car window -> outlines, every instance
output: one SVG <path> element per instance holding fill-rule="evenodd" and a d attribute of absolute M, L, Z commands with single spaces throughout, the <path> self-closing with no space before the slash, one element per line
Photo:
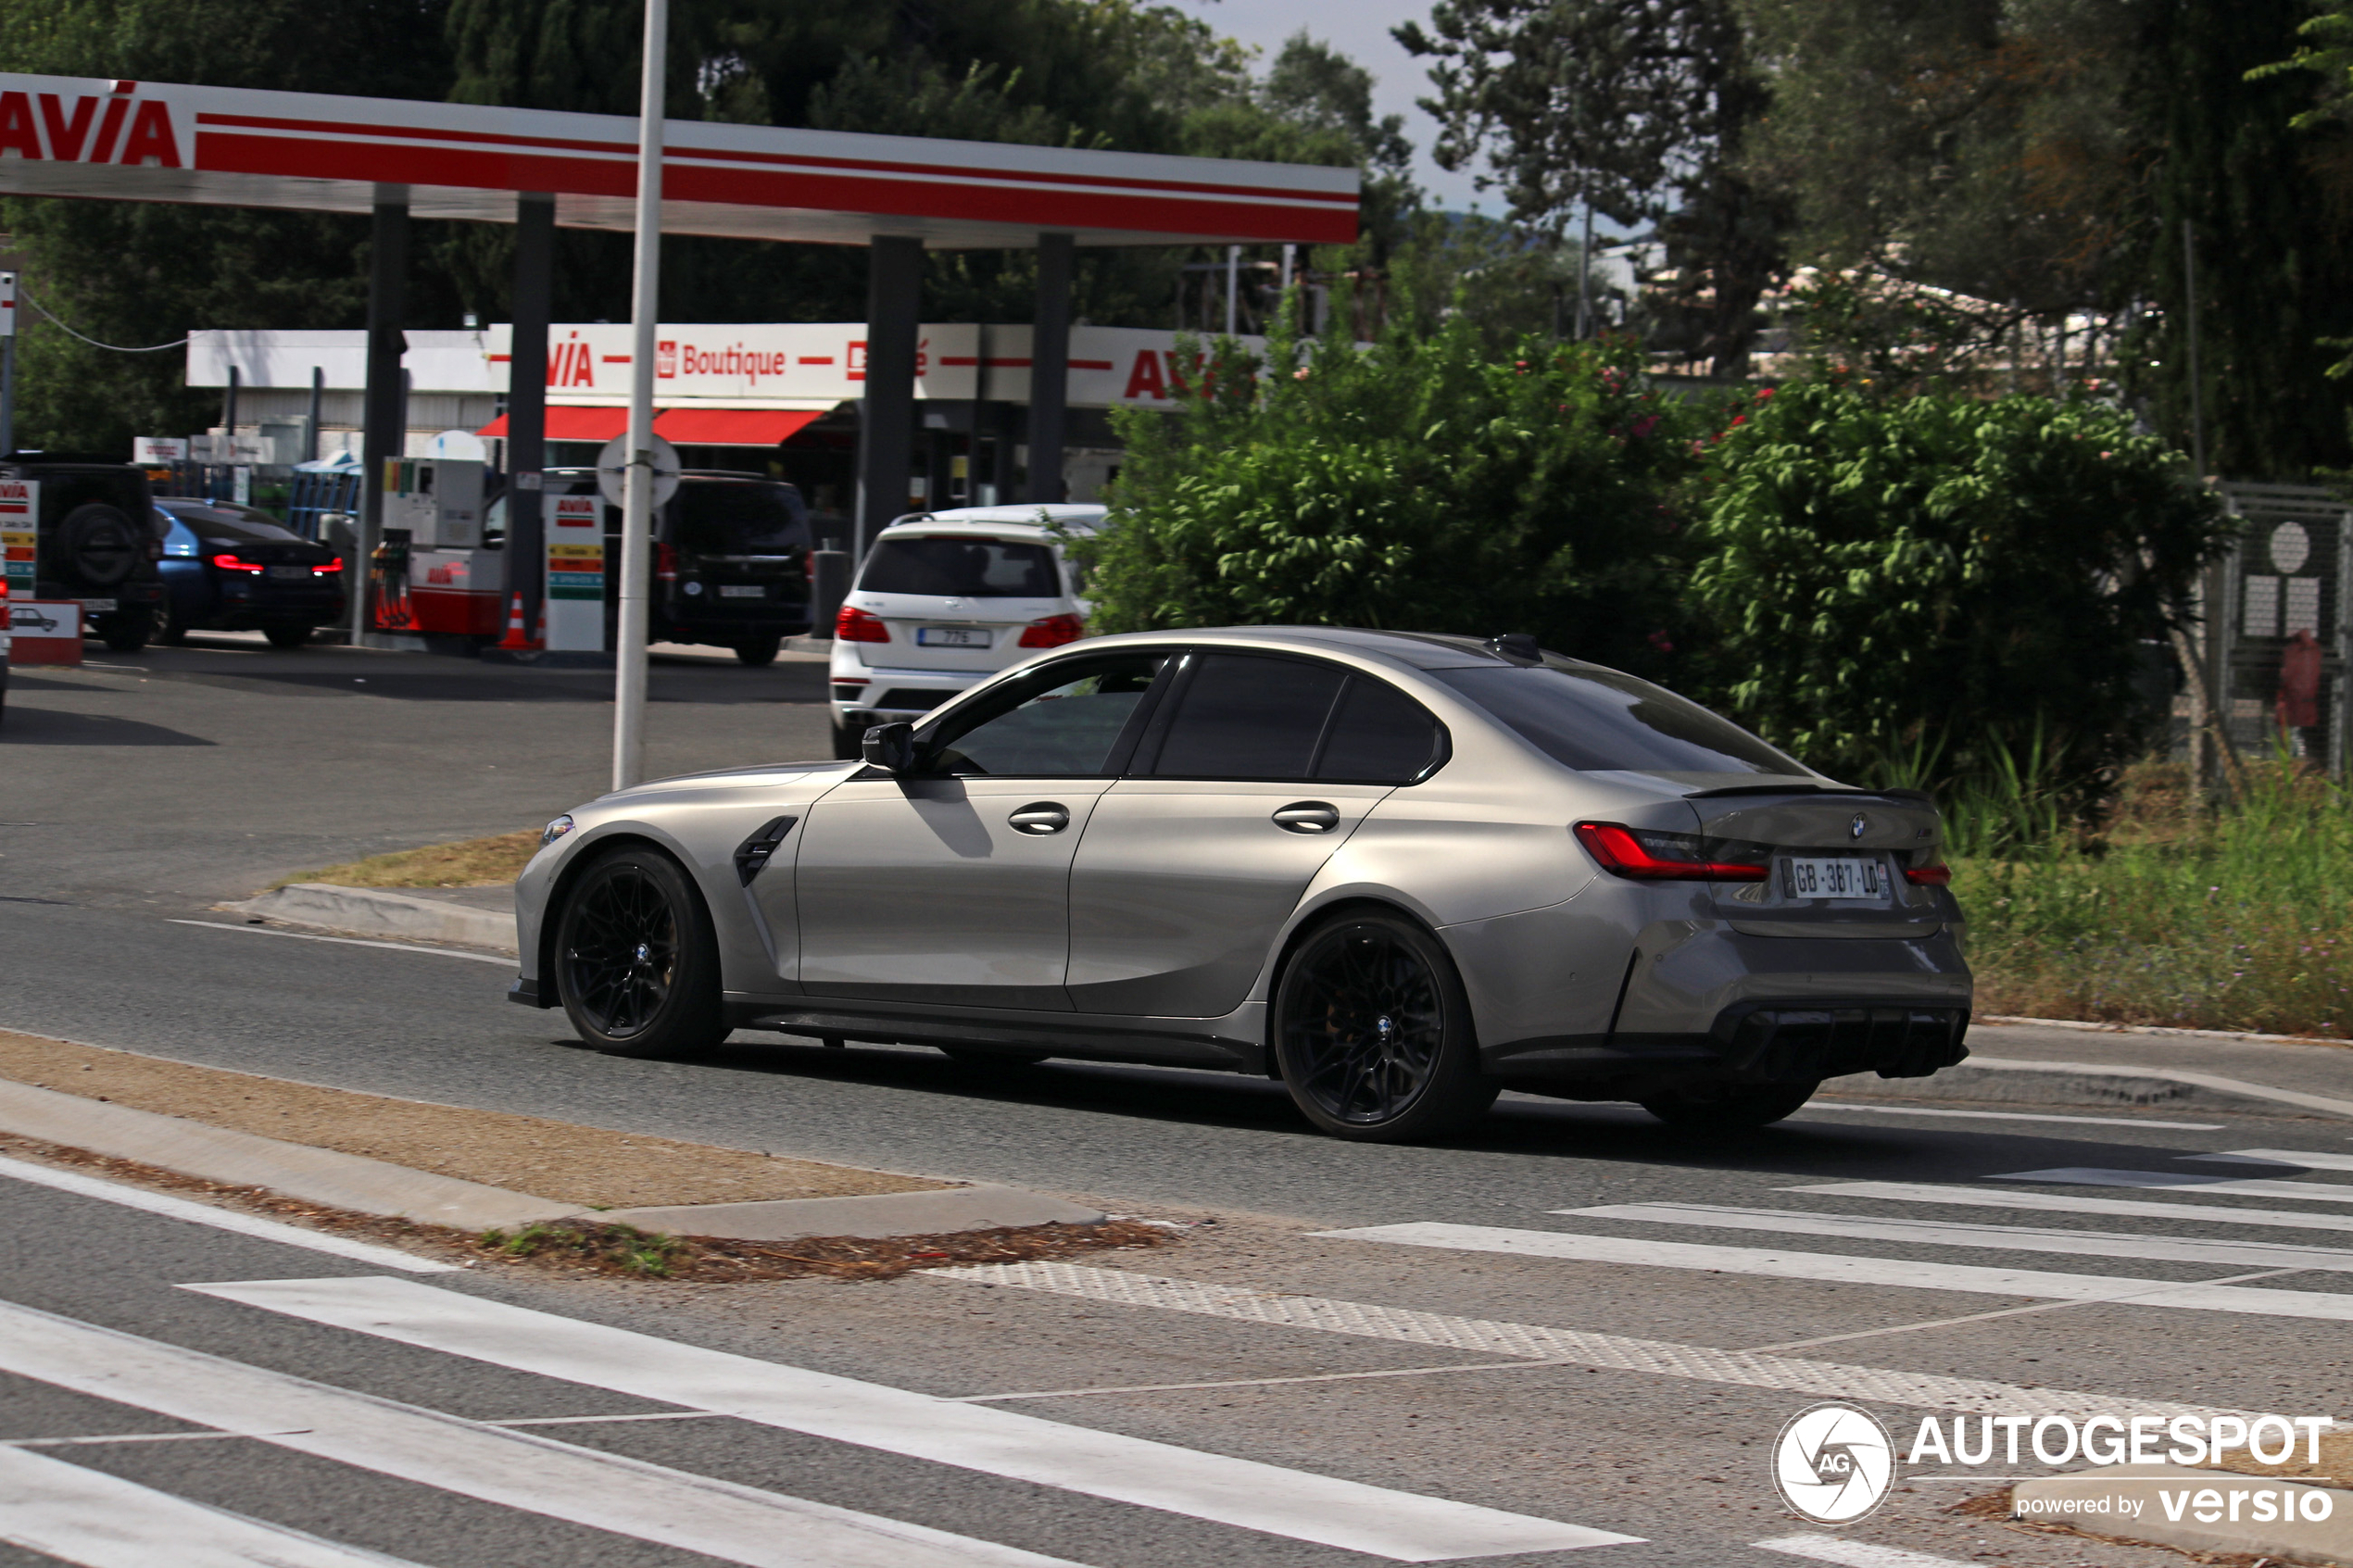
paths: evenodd
<path fill-rule="evenodd" d="M 859 591 L 951 596 L 1045 598 L 1061 596 L 1052 549 L 1042 544 L 979 538 L 917 536 L 878 541 L 867 559 L 857 584 Z"/>
<path fill-rule="evenodd" d="M 682 551 L 698 554 L 783 554 L 807 549 L 809 541 L 803 504 L 798 491 L 789 484 L 770 482 L 718 480 L 683 483 L 676 497 L 675 545 Z"/>
<path fill-rule="evenodd" d="M 1170 655 L 1138 654 L 1062 667 L 1037 679 L 1052 683 L 1040 687 L 1028 682 L 1005 696 L 1009 707 L 992 703 L 975 710 L 969 723 L 959 714 L 942 733 L 926 737 L 933 750 L 932 766 L 937 771 L 964 775 L 1063 777 L 1102 775 L 1126 724 Z"/>
<path fill-rule="evenodd" d="M 1162 776 L 1248 780 L 1308 779 L 1315 749 L 1347 675 L 1337 668 L 1298 660 L 1249 655 L 1213 653 L 1202 656 L 1182 692 L 1151 771 Z"/>
<path fill-rule="evenodd" d="M 276 523 L 209 508 L 182 509 L 177 515 L 207 539 L 240 543 L 271 543 L 299 542 L 299 536 Z"/>
<path fill-rule="evenodd" d="M 1563 661 L 1537 666 L 1496 666 L 1436 670 L 1431 674 L 1481 708 L 1549 756 L 1573 770 L 1677 772 L 1751 772 L 1804 776 L 1808 771 L 1768 744 L 1698 705 L 1662 688 L 1617 671 Z"/>
<path fill-rule="evenodd" d="M 1312 776 L 1324 781 L 1403 784 L 1420 777 L 1439 756 L 1444 732 L 1436 720 L 1415 700 L 1383 682 L 1357 674 L 1352 677 L 1327 728 Z"/>

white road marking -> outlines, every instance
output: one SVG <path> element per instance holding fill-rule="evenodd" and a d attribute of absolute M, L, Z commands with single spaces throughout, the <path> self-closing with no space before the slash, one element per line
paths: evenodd
<path fill-rule="evenodd" d="M 1809 1185 L 1775 1190 L 1802 1194 L 1824 1194 L 1894 1200 L 2057 1212 L 2148 1217 L 2172 1220 L 2353 1232 L 2353 1217 L 2330 1213 L 2097 1198 L 1919 1184 L 1866 1181 Z"/>
<path fill-rule="evenodd" d="M 1856 1111 L 1889 1115 L 2078 1123 L 2120 1124 L 2163 1130 L 2222 1130 L 2225 1124 L 2196 1123 L 2122 1117 L 2105 1117 L 1891 1106 L 1816 1099 L 1806 1103 L 1800 1115 L 1819 1111 Z"/>
<path fill-rule="evenodd" d="M 2212 1177 L 2197 1174 L 2098 1168 L 2070 1167 L 1994 1174 L 1982 1179 L 2058 1185 L 2095 1185 L 2198 1191 L 2335 1202 L 2353 1202 L 2353 1185 L 2255 1178 Z"/>
<path fill-rule="evenodd" d="M 2150 1077 L 2221 1090 L 2231 1094 L 2303 1107 L 2342 1116 L 2353 1116 L 2353 1101 L 2284 1089 L 2217 1074 L 2170 1068 L 2008 1059 L 1972 1054 L 1969 1066 L 1994 1070 L 2070 1073 L 2108 1077 Z"/>
<path fill-rule="evenodd" d="M 342 1389 L 15 1305 L 0 1304 L 0 1371 L 205 1426 L 245 1432 L 255 1440 L 534 1514 L 551 1517 L 756 1568 L 1070 1568 L 1061 1560 L 627 1459 Z"/>
<path fill-rule="evenodd" d="M 340 1257 L 371 1266 L 418 1273 L 458 1272 L 458 1266 L 412 1255 L 394 1248 L 290 1224 L 80 1173 L 0 1157 L 0 1176 L 86 1197 L 173 1219 Z"/>
<path fill-rule="evenodd" d="M 2353 1272 L 2353 1249 L 2122 1233 L 1963 1223 L 1906 1217 L 1883 1218 L 1697 1204 L 1636 1203 L 1551 1210 L 1563 1215 L 1797 1235 L 2152 1261 L 2193 1262 L 2233 1267 Z"/>
<path fill-rule="evenodd" d="M 1850 1537 L 1818 1535 L 1798 1535 L 1754 1543 L 1757 1549 L 1837 1564 L 1843 1568 L 1969 1568 L 1960 1561 L 1874 1544 Z"/>
<path fill-rule="evenodd" d="M 1722 1349 L 1502 1321 L 1483 1320 L 1060 1262 L 1019 1262 L 925 1271 L 917 1278 L 1033 1290 L 1092 1301 L 1466 1351 L 1799 1393 L 1814 1397 L 1869 1400 L 1962 1412 L 2062 1415 L 2079 1421 L 2095 1413 L 2245 1414 L 2208 1407 L 1793 1359 L 1768 1353 Z"/>
<path fill-rule="evenodd" d="M 453 958 L 495 964 L 513 970 L 519 961 L 513 956 L 497 956 L 457 949 L 392 942 L 293 932 L 278 928 L 186 919 L 168 919 L 166 922 L 227 932 L 262 935 L 337 945 L 347 945 Z"/>
<path fill-rule="evenodd" d="M 404 1560 L 342 1544 L 170 1495 L 79 1465 L 16 1449 L 0 1449 L 0 1540 L 86 1568 L 152 1568 L 162 1562 L 176 1568 L 415 1568 Z"/>
<path fill-rule="evenodd" d="M 1635 1537 L 1214 1454 L 726 1353 L 393 1279 L 363 1278 L 248 1282 L 182 1286 L 206 1295 L 517 1370 L 962 1468 L 1403 1562 L 1428 1562 L 1624 1543 Z"/>
<path fill-rule="evenodd" d="M 1589 1262 L 1670 1268 L 1755 1276 L 2228 1312 L 2353 1323 L 2353 1294 L 2241 1288 L 2235 1279 L 2193 1282 L 2057 1273 L 1591 1236 L 1572 1233 L 1428 1223 L 1417 1223 L 1316 1233 L 1320 1236 Z"/>
<path fill-rule="evenodd" d="M 2185 1160 L 2226 1163 L 2247 1163 L 2262 1165 L 2284 1165 L 2306 1169 L 2353 1172 L 2353 1153 L 2255 1148 L 2178 1157 Z"/>

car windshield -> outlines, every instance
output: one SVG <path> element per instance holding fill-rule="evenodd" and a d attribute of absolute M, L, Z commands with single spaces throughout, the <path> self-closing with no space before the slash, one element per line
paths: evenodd
<path fill-rule="evenodd" d="M 685 552 L 710 555 L 784 554 L 808 548 L 804 507 L 797 490 L 789 484 L 758 480 L 688 481 L 679 487 L 675 545 Z"/>
<path fill-rule="evenodd" d="M 1051 548 L 1044 545 L 978 537 L 920 535 L 880 540 L 870 554 L 857 585 L 862 591 L 982 598 L 1047 598 L 1060 596 Z"/>
<path fill-rule="evenodd" d="M 168 509 L 208 539 L 242 543 L 270 543 L 300 542 L 299 536 L 283 526 L 254 516 L 235 515 L 211 508 L 179 508 Z"/>
<path fill-rule="evenodd" d="M 1688 699 L 1618 671 L 1563 660 L 1557 664 L 1443 669 L 1429 672 L 1493 716 L 1554 759 L 1579 771 L 1716 772 L 1805 775 L 1809 771 L 1759 739 Z"/>

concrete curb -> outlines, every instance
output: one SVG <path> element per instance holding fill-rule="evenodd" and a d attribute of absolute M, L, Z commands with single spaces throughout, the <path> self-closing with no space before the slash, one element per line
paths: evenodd
<path fill-rule="evenodd" d="M 2353 1101 L 2283 1089 L 2214 1073 L 2166 1067 L 2032 1060 L 1972 1055 L 1964 1064 L 1942 1070 L 1929 1079 L 1881 1079 L 1872 1073 L 1831 1079 L 1823 1085 L 1833 1097 L 1853 1098 L 1945 1099 L 1998 1104 L 2183 1109 L 2246 1110 L 2259 1105 L 2285 1105 L 2334 1116 L 2353 1118 Z"/>
<path fill-rule="evenodd" d="M 515 916 L 384 889 L 355 888 L 321 884 L 292 884 L 252 898 L 219 907 L 242 914 L 366 935 L 450 942 L 512 952 L 518 950 Z"/>
<path fill-rule="evenodd" d="M 2064 1020 L 2015 1015 L 1982 1015 L 1975 1022 L 1996 1025 L 2019 1025 L 2093 1033 L 2203 1038 L 2252 1043 L 2330 1047 L 2353 1046 L 2353 1039 L 2146 1025 L 2130 1025 L 2094 1021 Z"/>
<path fill-rule="evenodd" d="M 2067 1524 L 2094 1534 L 2149 1541 L 2199 1552 L 2242 1554 L 2334 1563 L 2353 1562 L 2353 1492 L 2291 1480 L 2158 1463 L 2105 1467 L 2017 1484 L 2012 1490 L 2013 1516 L 2043 1523 Z M 2271 1493 L 2271 1521 L 2256 1522 L 2256 1493 Z M 2300 1516 L 2291 1523 L 2278 1520 L 2283 1493 Z M 2313 1520 L 2301 1512 L 2305 1507 L 2327 1507 L 2327 1518 Z M 2306 1504 L 2309 1494 L 2321 1494 L 2321 1502 Z M 2181 1517 L 2172 1518 L 2164 1493 Z M 2233 1505 L 2233 1492 L 2247 1499 Z"/>
<path fill-rule="evenodd" d="M 367 1214 L 382 1215 L 472 1231 L 575 1216 L 588 1211 L 572 1205 L 361 1157 L 246 1134 L 0 1079 L 0 1131 L 150 1165 L 208 1181 L 262 1187 L 290 1198 Z"/>
<path fill-rule="evenodd" d="M 643 1208 L 601 1211 L 596 1219 L 675 1235 L 781 1242 L 809 1236 L 894 1237 L 1055 1223 L 1093 1224 L 1104 1222 L 1104 1213 L 1043 1195 L 1012 1187 L 986 1184 L 936 1191 L 835 1198 Z"/>

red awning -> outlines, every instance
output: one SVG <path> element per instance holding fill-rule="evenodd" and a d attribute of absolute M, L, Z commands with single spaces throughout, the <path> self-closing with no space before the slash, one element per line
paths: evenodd
<path fill-rule="evenodd" d="M 656 411 L 655 432 L 673 445 L 764 446 L 777 445 L 824 416 L 822 410 L 674 408 Z M 626 433 L 627 410 L 622 407 L 549 406 L 546 410 L 546 440 L 603 443 Z M 502 438 L 508 434 L 508 418 L 502 414 L 475 433 L 485 438 Z"/>
<path fill-rule="evenodd" d="M 673 408 L 659 412 L 654 425 L 655 433 L 675 445 L 713 445 L 763 446 L 780 444 L 823 416 L 824 410 Z"/>
<path fill-rule="evenodd" d="M 619 406 L 579 407 L 575 406 L 548 406 L 545 411 L 545 438 L 551 441 L 593 442 L 603 443 L 625 433 L 627 425 L 627 408 Z M 475 433 L 485 438 L 504 438 L 508 433 L 508 417 L 502 414 Z"/>

